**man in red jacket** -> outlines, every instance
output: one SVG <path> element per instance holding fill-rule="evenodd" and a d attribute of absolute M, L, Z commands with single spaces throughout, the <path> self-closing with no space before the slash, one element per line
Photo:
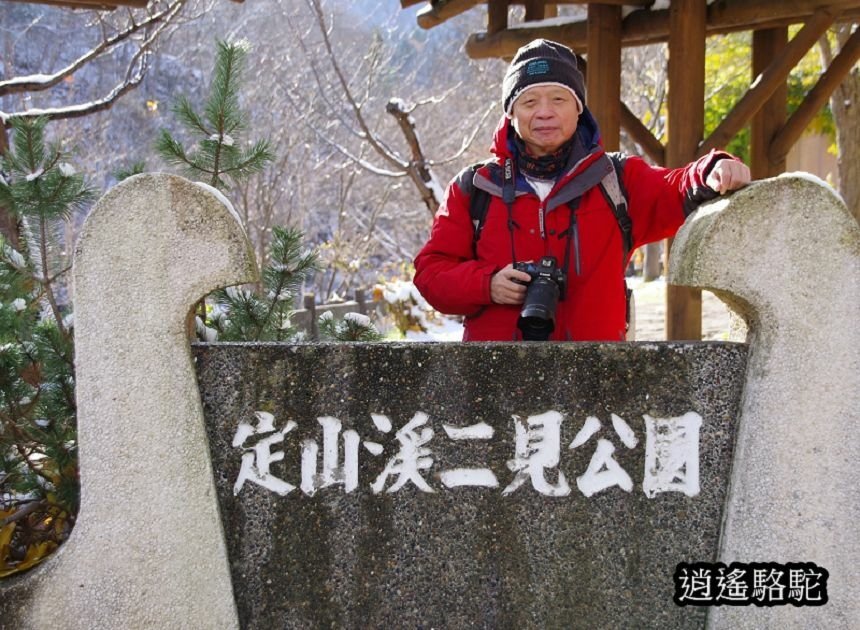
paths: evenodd
<path fill-rule="evenodd" d="M 626 252 L 614 207 L 600 184 L 614 166 L 600 144 L 598 125 L 586 107 L 583 78 L 571 49 L 548 40 L 536 40 L 518 50 L 503 80 L 504 115 L 493 139 L 494 160 L 475 171 L 467 169 L 450 183 L 436 215 L 430 238 L 415 259 L 415 285 L 432 306 L 443 313 L 465 315 L 464 341 L 507 341 L 524 339 L 577 340 L 624 340 L 626 332 L 626 293 L 623 275 L 633 248 L 674 235 L 688 214 L 702 202 L 749 183 L 749 168 L 728 153 L 714 151 L 680 169 L 653 168 L 638 157 L 619 156 L 620 183 L 626 191 L 627 213 L 632 223 L 632 247 Z M 476 225 L 470 215 L 470 198 L 478 189 L 489 194 L 489 204 L 476 241 Z M 521 317 L 524 302 L 539 317 Z M 533 262 L 527 270 L 518 270 L 513 263 Z"/>

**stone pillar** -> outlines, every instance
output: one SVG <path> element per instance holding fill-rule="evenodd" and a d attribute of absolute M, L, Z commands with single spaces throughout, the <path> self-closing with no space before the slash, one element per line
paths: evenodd
<path fill-rule="evenodd" d="M 223 532 L 216 499 L 209 451 L 184 323 L 197 299 L 219 287 L 253 281 L 257 273 L 253 251 L 235 214 L 215 190 L 163 173 L 133 176 L 107 193 L 96 205 L 86 223 L 76 249 L 74 265 L 78 432 L 82 494 L 79 518 L 69 540 L 44 565 L 14 581 L 0 597 L 0 626 L 21 628 L 229 628 L 238 626 Z"/>
<path fill-rule="evenodd" d="M 829 603 L 822 607 L 720 607 L 709 610 L 710 628 L 848 628 L 860 618 L 860 489 L 860 327 L 860 228 L 837 195 L 826 184 L 802 176 L 784 176 L 756 183 L 727 198 L 702 207 L 678 233 L 673 248 L 669 282 L 708 289 L 722 298 L 748 321 L 750 351 L 720 553 L 721 562 L 812 562 L 828 570 Z"/>

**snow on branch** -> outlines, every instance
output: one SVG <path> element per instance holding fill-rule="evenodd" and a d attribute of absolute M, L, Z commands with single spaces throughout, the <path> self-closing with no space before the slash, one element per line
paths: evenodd
<path fill-rule="evenodd" d="M 412 157 L 408 170 L 410 177 L 419 189 L 423 201 L 430 212 L 434 217 L 443 196 L 443 191 L 436 181 L 429 167 L 423 152 L 416 129 L 415 121 L 409 112 L 413 111 L 400 99 L 394 98 L 387 103 L 386 111 L 396 119 L 410 149 Z"/>
<path fill-rule="evenodd" d="M 22 112 L 7 113 L 0 111 L 0 123 L 5 125 L 11 117 L 30 119 L 42 116 L 52 120 L 67 119 L 82 117 L 111 108 L 117 100 L 140 84 L 149 69 L 151 53 L 151 49 L 165 29 L 169 26 L 188 0 L 176 0 L 164 11 L 154 15 L 161 16 L 155 21 L 149 18 L 143 22 L 150 27 L 154 27 L 148 35 L 141 43 L 129 62 L 123 79 L 119 82 L 102 98 L 79 104 L 61 106 L 52 108 L 28 109 Z M 135 28 L 134 19 L 131 28 Z"/>
<path fill-rule="evenodd" d="M 16 77 L 0 82 L 0 97 L 16 93 L 47 90 L 58 84 L 64 79 L 70 76 L 91 61 L 117 45 L 125 41 L 141 30 L 157 24 L 162 21 L 170 21 L 188 0 L 176 0 L 163 10 L 153 14 L 141 22 L 132 22 L 128 28 L 110 37 L 106 37 L 97 45 L 65 67 L 51 74 L 38 74 Z"/>

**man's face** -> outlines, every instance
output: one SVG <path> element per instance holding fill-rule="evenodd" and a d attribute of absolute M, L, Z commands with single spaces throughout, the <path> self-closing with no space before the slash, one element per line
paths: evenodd
<path fill-rule="evenodd" d="M 552 153 L 573 136 L 578 123 L 579 113 L 578 103 L 572 92 L 565 88 L 553 85 L 531 87 L 520 95 L 513 104 L 512 113 L 512 123 L 515 130 L 525 143 L 530 152 L 537 157 Z"/>

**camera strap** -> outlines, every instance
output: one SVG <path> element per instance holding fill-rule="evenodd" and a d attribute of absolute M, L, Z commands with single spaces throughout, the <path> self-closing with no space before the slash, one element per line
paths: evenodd
<path fill-rule="evenodd" d="M 510 236 L 512 264 L 518 261 L 515 253 L 514 236 L 514 228 L 520 227 L 513 221 L 513 206 L 515 199 L 515 184 L 513 170 L 513 159 L 507 158 L 504 164 L 504 178 L 502 192 L 502 198 L 507 208 L 508 215 L 508 219 L 507 223 Z"/>
<path fill-rule="evenodd" d="M 572 243 L 574 250 L 575 272 L 578 277 L 581 273 L 580 256 L 579 233 L 577 225 L 576 211 L 582 198 L 580 197 L 573 200 L 567 204 L 570 214 L 569 226 L 559 237 L 566 237 L 565 249 L 565 253 L 562 270 L 565 275 L 565 278 L 559 300 L 564 300 L 567 284 L 567 276 L 569 273 L 571 246 Z"/>

